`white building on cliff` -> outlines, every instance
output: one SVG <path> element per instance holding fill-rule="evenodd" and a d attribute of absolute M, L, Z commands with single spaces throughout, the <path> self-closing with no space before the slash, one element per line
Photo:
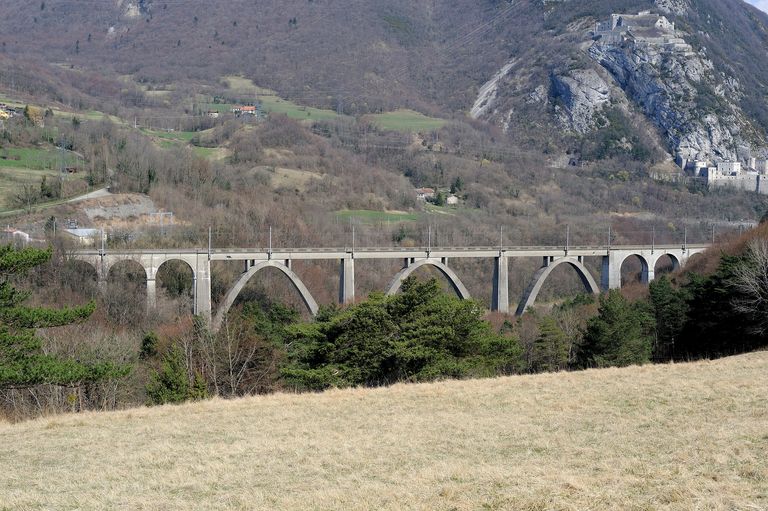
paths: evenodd
<path fill-rule="evenodd" d="M 692 47 L 681 38 L 676 35 L 675 23 L 668 20 L 665 16 L 647 11 L 643 11 L 636 14 L 612 14 L 609 20 L 596 23 L 594 33 L 594 37 L 607 44 L 621 44 L 626 41 L 630 41 L 636 44 L 658 47 L 671 51 L 692 52 Z"/>

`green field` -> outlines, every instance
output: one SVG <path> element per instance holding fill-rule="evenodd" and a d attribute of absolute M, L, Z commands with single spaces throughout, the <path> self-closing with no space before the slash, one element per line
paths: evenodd
<path fill-rule="evenodd" d="M 58 149 L 24 148 L 4 148 L 0 150 L 0 168 L 13 168 L 26 169 L 49 170 L 57 169 L 61 162 L 61 155 Z M 74 165 L 77 161 L 76 157 L 67 151 L 64 155 L 64 162 L 66 166 Z"/>
<path fill-rule="evenodd" d="M 219 147 L 212 147 L 214 148 L 207 147 L 191 146 L 192 149 L 197 156 L 211 160 L 220 160 L 226 157 L 227 153 L 226 149 Z"/>
<path fill-rule="evenodd" d="M 326 120 L 338 118 L 338 114 L 334 111 L 301 106 L 273 95 L 271 96 L 266 95 L 258 97 L 262 104 L 263 110 L 268 113 L 284 114 L 291 118 L 299 120 Z"/>
<path fill-rule="evenodd" d="M 93 110 L 77 113 L 67 112 L 54 109 L 54 114 L 58 116 L 68 116 L 75 117 L 82 120 L 98 121 L 101 120 L 109 120 L 114 123 L 123 125 L 127 123 L 122 119 L 113 115 L 110 115 L 103 112 Z"/>
<path fill-rule="evenodd" d="M 254 100 L 261 101 L 264 113 L 270 113 L 283 114 L 291 118 L 299 120 L 327 120 L 339 117 L 337 113 L 331 110 L 302 106 L 291 101 L 280 98 L 275 91 L 256 86 L 251 79 L 238 76 L 224 76 L 223 80 L 234 94 L 253 96 Z M 229 112 L 233 105 L 229 104 L 220 104 L 208 103 L 203 108 L 220 112 Z"/>
<path fill-rule="evenodd" d="M 416 221 L 420 218 L 418 213 L 396 212 L 377 211 L 369 210 L 343 210 L 336 213 L 339 218 L 346 219 L 355 219 L 363 223 L 374 224 L 384 222 L 409 222 Z"/>
<path fill-rule="evenodd" d="M 433 131 L 439 129 L 445 125 L 448 121 L 444 119 L 430 117 L 415 111 L 405 109 L 401 109 L 393 112 L 371 115 L 365 117 L 379 127 L 386 130 L 405 132 L 416 132 Z"/>
<path fill-rule="evenodd" d="M 142 132 L 150 136 L 162 139 L 180 141 L 189 142 L 200 132 L 188 131 L 174 131 L 156 130 L 152 130 L 145 128 L 141 128 Z"/>
<path fill-rule="evenodd" d="M 302 106 L 291 101 L 280 98 L 274 91 L 256 86 L 252 80 L 237 76 L 227 76 L 223 79 L 234 93 L 253 96 L 254 100 L 261 101 L 264 112 L 282 114 L 297 120 L 328 120 L 338 118 L 338 114 L 331 110 Z M 436 130 L 445 125 L 448 120 L 430 117 L 415 111 L 406 109 L 401 109 L 394 112 L 365 116 L 382 129 L 405 132 L 419 132 Z M 229 112 L 233 104 L 205 103 L 202 108 L 220 112 Z"/>
<path fill-rule="evenodd" d="M 102 112 L 93 110 L 80 112 L 75 112 L 65 111 L 55 107 L 51 107 L 51 110 L 56 117 L 76 117 L 82 120 L 95 120 L 108 119 L 119 124 L 124 124 L 123 120 L 115 116 L 106 114 Z M 0 102 L 15 108 L 24 108 L 27 104 L 4 95 L 0 93 Z M 47 107 L 40 105 L 35 105 L 45 110 Z"/>
<path fill-rule="evenodd" d="M 227 153 L 226 149 L 218 147 L 200 147 L 191 144 L 191 140 L 197 135 L 204 132 L 174 131 L 168 132 L 161 130 L 152 130 L 141 128 L 143 133 L 154 138 L 157 145 L 163 149 L 170 149 L 184 145 L 190 148 L 197 156 L 211 160 L 220 160 L 226 157 Z"/>
<path fill-rule="evenodd" d="M 7 209 L 16 206 L 14 198 L 22 189 L 24 185 L 39 187 L 42 177 L 46 175 L 49 179 L 58 177 L 58 171 L 52 170 L 43 170 L 23 168 L 4 168 L 0 161 L 0 209 Z"/>
<path fill-rule="evenodd" d="M 298 105 L 290 101 L 282 99 L 273 94 L 271 95 L 260 95 L 256 98 L 261 102 L 263 113 L 269 113 L 282 114 L 297 120 L 326 120 L 338 118 L 338 114 L 330 110 L 320 109 Z M 216 111 L 220 113 L 228 113 L 236 105 L 221 103 L 205 103 L 201 105 L 203 109 L 210 111 Z"/>
<path fill-rule="evenodd" d="M 16 206 L 14 198 L 22 189 L 24 185 L 39 187 L 42 177 L 57 178 L 62 156 L 58 149 L 52 148 L 2 148 L 0 152 L 0 209 L 7 209 Z M 67 151 L 64 155 L 64 165 L 69 166 L 76 165 L 78 160 L 74 154 Z"/>
<path fill-rule="evenodd" d="M 274 94 L 274 91 L 259 87 L 250 79 L 240 76 L 232 75 L 222 77 L 223 80 L 232 91 L 242 94 Z"/>
<path fill-rule="evenodd" d="M 0 102 L 12 107 L 17 108 L 22 108 L 26 105 L 14 99 L 10 98 L 7 96 L 0 94 Z"/>
<path fill-rule="evenodd" d="M 203 110 L 208 111 L 213 111 L 221 113 L 229 113 L 234 105 L 226 103 L 202 103 L 200 106 Z"/>

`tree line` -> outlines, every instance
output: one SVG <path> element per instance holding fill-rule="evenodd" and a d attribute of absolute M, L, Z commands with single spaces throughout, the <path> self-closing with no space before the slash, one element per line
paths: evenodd
<path fill-rule="evenodd" d="M 74 355 L 56 349 L 46 332 L 72 324 L 83 324 L 96 312 L 95 302 L 59 309 L 24 305 L 31 293 L 17 287 L 26 273 L 50 259 L 52 250 L 0 248 L 0 403 L 7 416 L 25 416 L 46 411 L 29 405 L 43 396 L 61 401 L 58 411 L 182 402 L 214 395 L 225 397 L 280 391 L 316 391 L 340 387 L 376 386 L 451 378 L 474 378 L 721 357 L 759 349 L 768 345 L 768 238 L 758 234 L 734 254 L 721 254 L 712 272 L 675 274 L 652 281 L 647 294 L 634 300 L 614 289 L 597 299 L 584 295 L 564 302 L 549 311 L 533 310 L 520 318 L 489 319 L 482 304 L 445 294 L 435 279 L 424 281 L 408 278 L 397 296 L 373 293 L 366 300 L 347 307 L 327 306 L 311 321 L 301 320 L 295 309 L 266 301 L 248 302 L 230 314 L 222 329 L 214 335 L 201 318 L 181 321 L 174 330 L 148 331 L 134 352 L 118 356 L 102 352 Z"/>

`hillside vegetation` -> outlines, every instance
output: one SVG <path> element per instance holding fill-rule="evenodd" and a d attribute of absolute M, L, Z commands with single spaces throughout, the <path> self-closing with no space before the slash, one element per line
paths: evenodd
<path fill-rule="evenodd" d="M 11 509 L 456 509 L 610 509 L 709 510 L 762 509 L 768 507 L 767 404 L 764 393 L 768 351 L 718 361 L 417 385 L 399 385 L 385 389 L 332 391 L 321 394 L 275 395 L 230 401 L 212 400 L 195 404 L 41 419 L 16 425 L 1 425 L 0 507 Z"/>

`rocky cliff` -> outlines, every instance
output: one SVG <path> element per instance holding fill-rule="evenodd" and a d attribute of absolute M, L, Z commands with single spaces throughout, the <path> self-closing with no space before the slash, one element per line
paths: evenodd
<path fill-rule="evenodd" d="M 724 77 L 716 71 L 712 63 L 705 54 L 669 49 L 639 42 L 627 41 L 617 44 L 596 41 L 588 50 L 589 56 L 607 70 L 624 92 L 653 123 L 664 137 L 671 152 L 679 154 L 682 158 L 705 160 L 734 160 L 746 154 L 752 146 L 760 142 L 750 122 L 736 103 L 740 94 L 740 84 L 735 77 Z"/>
<path fill-rule="evenodd" d="M 746 47 L 721 20 L 714 19 L 710 13 L 702 19 L 707 0 L 656 0 L 650 13 L 644 20 L 633 10 L 624 22 L 627 26 L 611 27 L 612 17 L 606 13 L 572 18 L 554 40 L 562 45 L 561 56 L 550 58 L 549 78 L 544 84 L 540 74 L 521 68 L 518 57 L 502 68 L 483 90 L 482 107 L 473 109 L 473 116 L 486 119 L 507 129 L 528 105 L 535 104 L 563 129 L 577 136 L 587 137 L 608 122 L 603 109 L 617 104 L 645 116 L 655 128 L 659 143 L 672 155 L 691 160 L 740 160 L 766 152 L 766 124 L 759 114 L 759 108 L 746 109 L 761 102 L 760 82 L 754 83 L 755 74 L 745 65 L 728 60 L 725 41 L 736 41 L 737 47 Z M 732 19 L 742 16 L 757 29 L 764 31 L 762 16 L 738 4 Z M 546 12 L 552 17 L 560 16 L 575 3 L 566 1 Z M 542 85 L 546 85 L 546 98 L 540 98 Z M 712 33 L 700 29 L 706 25 Z M 763 52 L 764 67 L 768 66 Z"/>
<path fill-rule="evenodd" d="M 607 83 L 592 69 L 573 70 L 567 74 L 552 76 L 551 85 L 551 95 L 560 100 L 555 107 L 555 113 L 560 123 L 581 134 L 585 134 L 592 130 L 596 127 L 596 115 L 611 98 L 610 89 Z"/>

